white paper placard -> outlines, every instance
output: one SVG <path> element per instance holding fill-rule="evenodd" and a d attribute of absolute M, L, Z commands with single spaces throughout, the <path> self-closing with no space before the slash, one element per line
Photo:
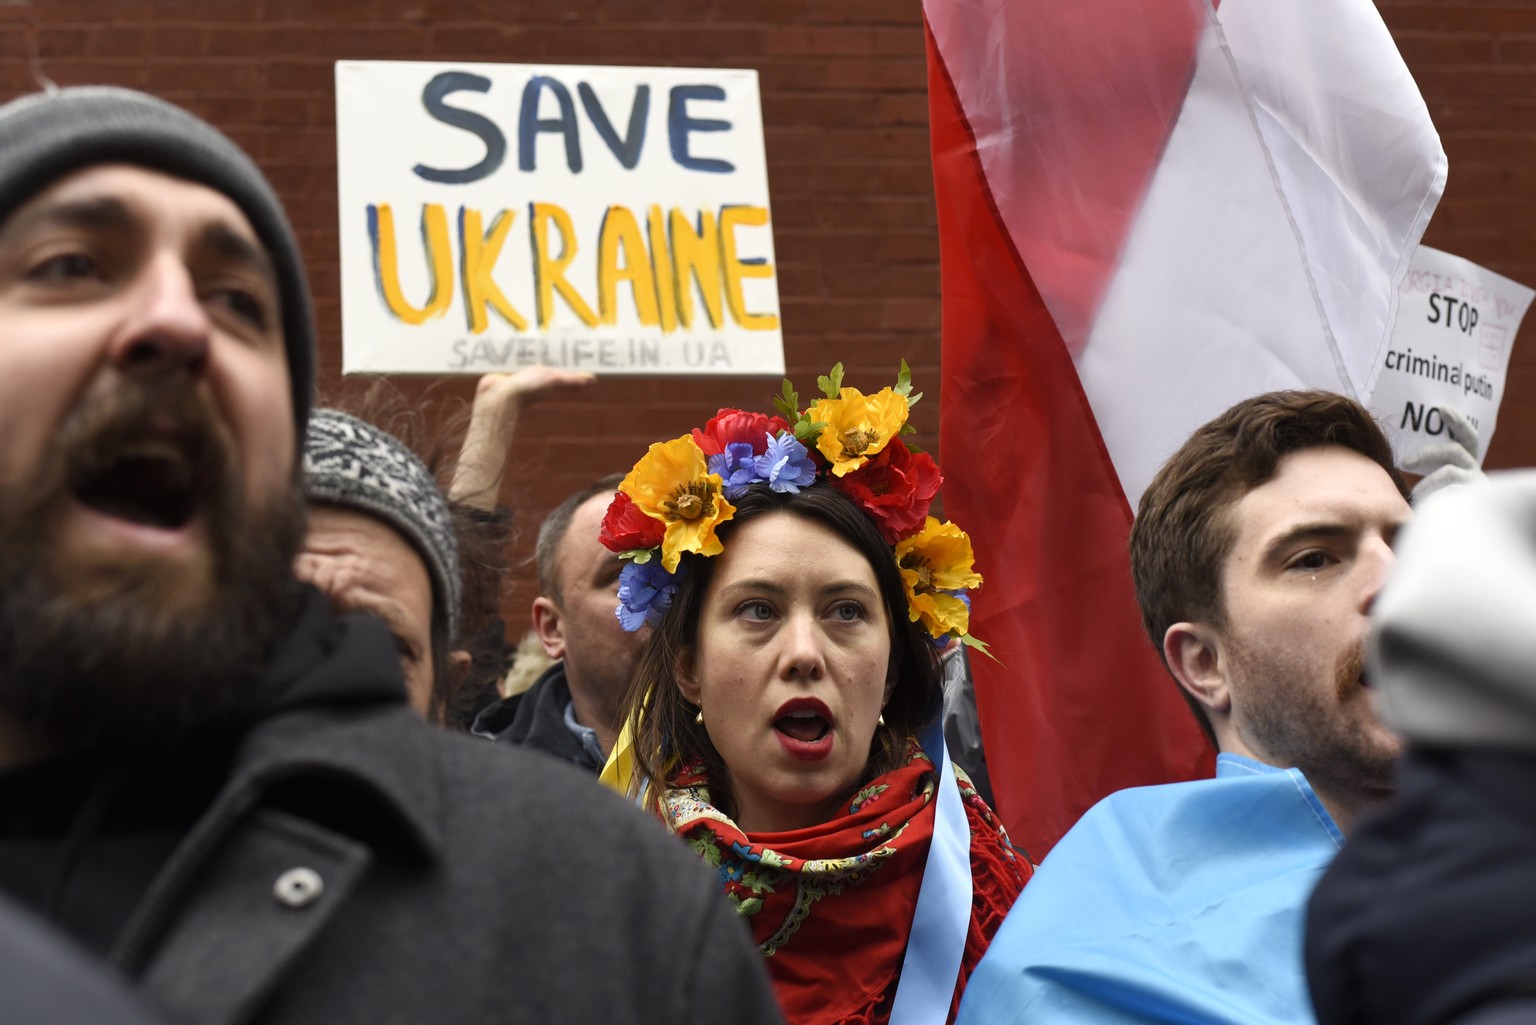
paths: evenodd
<path fill-rule="evenodd" d="M 1503 398 L 1511 348 L 1521 321 L 1536 294 L 1529 288 L 1461 258 L 1423 245 L 1416 250 L 1400 289 L 1400 303 L 1395 325 L 1368 405 L 1386 429 L 1398 461 L 1429 444 L 1449 439 L 1440 410 L 1447 405 L 1464 414 L 1478 427 L 1480 464 L 1495 431 L 1499 406 Z"/>
<path fill-rule="evenodd" d="M 340 61 L 336 69 L 344 372 L 483 373 L 541 363 L 615 374 L 783 374 L 784 362 L 757 74 L 746 70 Z"/>

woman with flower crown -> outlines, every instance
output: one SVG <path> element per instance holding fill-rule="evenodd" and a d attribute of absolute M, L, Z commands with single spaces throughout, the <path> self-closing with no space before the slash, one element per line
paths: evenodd
<path fill-rule="evenodd" d="M 926 514 L 942 479 L 932 459 L 901 442 L 913 396 L 905 362 L 896 386 L 868 396 L 841 386 L 841 365 L 821 381 L 825 395 L 803 412 L 788 381 L 778 404 L 784 418 L 727 409 L 688 436 L 654 445 L 624 480 L 603 524 L 603 542 L 628 560 L 620 581 L 618 616 L 626 628 L 656 627 L 630 693 L 625 746 L 605 777 L 629 788 L 718 873 L 724 895 L 750 923 L 791 1024 L 952 1021 L 965 981 L 1031 873 L 969 781 L 950 764 L 942 740 L 940 646 L 969 642 L 966 589 L 980 586 L 965 533 Z"/>

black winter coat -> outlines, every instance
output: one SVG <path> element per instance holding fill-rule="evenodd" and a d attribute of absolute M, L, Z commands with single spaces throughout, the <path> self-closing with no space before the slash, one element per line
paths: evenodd
<path fill-rule="evenodd" d="M 223 786 L 133 907 L 109 957 L 172 1022 L 230 1025 L 246 1022 L 304 1025 L 514 1025 L 518 1023 L 771 1023 L 781 1021 L 765 972 L 744 924 L 723 899 L 704 865 L 656 822 L 578 772 L 543 756 L 427 727 L 404 703 L 395 654 L 381 623 L 366 617 L 333 618 L 312 600 L 277 664 L 282 701 L 243 736 Z"/>

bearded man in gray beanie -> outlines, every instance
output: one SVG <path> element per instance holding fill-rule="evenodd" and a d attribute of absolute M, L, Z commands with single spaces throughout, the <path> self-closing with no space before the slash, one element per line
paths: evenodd
<path fill-rule="evenodd" d="M 379 619 L 335 613 L 291 572 L 304 524 L 298 456 L 311 400 L 314 337 L 301 259 L 283 211 L 253 162 L 217 130 L 163 101 L 117 88 L 55 90 L 0 106 L 0 888 L 119 969 L 170 1020 L 189 1022 L 776 1021 L 778 1012 L 746 933 L 694 858 L 626 803 L 554 763 L 430 729 L 407 705 L 396 647 Z"/>

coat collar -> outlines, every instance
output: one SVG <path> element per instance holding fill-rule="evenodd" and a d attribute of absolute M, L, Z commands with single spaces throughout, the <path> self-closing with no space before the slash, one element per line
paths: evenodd
<path fill-rule="evenodd" d="M 198 887 L 210 888 L 212 879 L 233 885 L 251 874 L 250 866 L 230 868 L 230 851 L 271 861 L 298 843 L 323 861 L 338 891 L 348 890 L 379 851 L 355 840 L 351 834 L 388 835 L 390 856 L 402 853 L 430 866 L 444 856 L 445 813 L 440 737 L 406 704 L 397 656 L 383 624 L 367 616 L 334 617 L 323 600 L 307 602 L 294 630 L 272 662 L 267 710 L 238 743 L 225 785 L 158 875 L 118 939 L 110 959 L 132 973 L 153 953 L 178 906 Z M 179 967 L 167 977 L 198 974 L 181 968 L 206 956 L 194 942 L 189 949 L 165 954 L 158 960 Z M 283 950 L 298 949 L 311 933 L 309 927 L 284 930 Z M 279 963 L 251 977 L 271 981 Z M 256 986 L 234 1003 L 257 999 L 262 986 Z M 231 994 L 216 1001 L 234 1015 Z M 335 908 L 342 893 L 335 892 L 326 907 Z"/>
<path fill-rule="evenodd" d="M 383 623 L 366 615 L 333 616 L 323 600 L 308 602 L 294 632 L 273 660 L 274 705 L 270 713 L 251 729 L 237 750 L 230 778 L 220 800 L 253 805 L 276 782 L 307 777 L 328 780 L 359 791 L 359 796 L 375 798 L 364 805 L 395 818 L 423 855 L 435 860 L 441 851 L 444 828 L 441 771 L 433 744 L 435 731 L 408 707 L 394 646 Z"/>

